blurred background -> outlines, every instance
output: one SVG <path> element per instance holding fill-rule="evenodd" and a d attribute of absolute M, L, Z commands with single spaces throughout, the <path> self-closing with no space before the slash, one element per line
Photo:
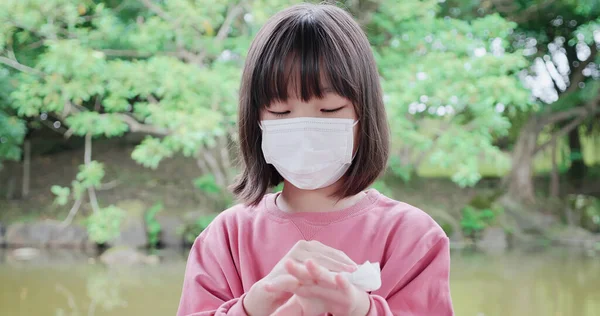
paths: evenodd
<path fill-rule="evenodd" d="M 236 145 L 237 91 L 245 55 L 252 38 L 269 16 L 298 0 L 0 0 L 0 315 L 111 315 L 174 315 L 177 310 L 188 246 L 219 212 L 236 202 L 226 188 L 238 171 Z M 390 196 L 419 207 L 435 218 L 452 239 L 452 293 L 457 316 L 600 315 L 600 0 L 349 0 L 336 2 L 351 12 L 367 33 L 378 61 L 393 138 L 388 171 L 373 187 Z"/>

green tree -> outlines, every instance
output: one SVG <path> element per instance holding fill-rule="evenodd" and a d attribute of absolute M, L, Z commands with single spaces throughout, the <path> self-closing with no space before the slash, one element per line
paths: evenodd
<path fill-rule="evenodd" d="M 133 152 L 133 159 L 150 168 L 156 168 L 162 159 L 180 153 L 195 158 L 204 173 L 212 174 L 218 187 L 226 186 L 234 173 L 229 148 L 235 136 L 236 90 L 243 53 L 249 43 L 251 24 L 245 23 L 240 14 L 253 10 L 243 1 L 145 1 L 118 1 L 36 0 L 18 1 L 2 1 L 0 9 L 0 63 L 10 69 L 8 76 L 4 73 L 12 85 L 12 92 L 2 99 L 5 107 L 22 117 L 59 122 L 66 137 L 78 136 L 86 139 L 85 164 L 80 169 L 97 171 L 92 176 L 74 180 L 72 188 L 54 188 L 53 192 L 67 192 L 75 202 L 72 214 L 80 207 L 83 192 L 87 191 L 93 210 L 101 210 L 94 195 L 103 177 L 103 165 L 92 160 L 92 139 L 104 137 L 119 137 L 127 133 L 143 133 L 149 135 Z M 8 129 L 1 145 L 0 156 L 16 159 L 24 128 L 22 122 L 1 112 L 0 120 L 10 122 L 1 126 Z M 57 202 L 64 203 L 64 196 L 57 194 Z"/>
<path fill-rule="evenodd" d="M 508 196 L 519 202 L 532 202 L 535 198 L 535 191 L 533 179 L 533 159 L 547 148 L 556 156 L 558 141 L 568 135 L 571 140 L 574 134 L 578 141 L 578 128 L 585 124 L 590 125 L 599 118 L 600 110 L 600 86 L 598 69 L 600 37 L 600 2 L 593 0 L 563 0 L 549 1 L 533 0 L 531 1 L 491 1 L 495 4 L 491 9 L 499 12 L 508 19 L 517 22 L 519 26 L 514 34 L 513 42 L 514 46 L 522 49 L 531 61 L 532 66 L 523 75 L 523 81 L 531 82 L 530 87 L 536 100 L 536 105 L 526 112 L 522 113 L 512 158 L 512 168 L 507 179 L 508 189 Z M 550 130 L 551 134 L 547 141 L 540 141 L 539 137 L 542 132 Z M 553 191 L 557 192 L 557 169 L 555 165 Z M 577 145 L 571 141 L 571 148 L 579 149 Z M 542 85 L 544 81 L 549 82 L 547 86 Z"/>
<path fill-rule="evenodd" d="M 424 163 L 453 170 L 452 180 L 463 186 L 474 185 L 481 177 L 479 172 L 481 161 L 492 161 L 500 167 L 508 165 L 509 161 L 501 159 L 500 150 L 493 142 L 497 137 L 506 135 L 511 125 L 510 118 L 519 112 L 528 110 L 531 105 L 528 92 L 521 83 L 516 74 L 528 65 L 520 50 L 510 48 L 510 37 L 517 25 L 496 14 L 457 20 L 454 15 L 446 15 L 438 0 L 421 1 L 382 1 L 366 28 L 377 53 L 379 63 L 384 80 L 384 88 L 393 134 L 393 154 L 391 164 L 394 171 L 406 177 Z"/>

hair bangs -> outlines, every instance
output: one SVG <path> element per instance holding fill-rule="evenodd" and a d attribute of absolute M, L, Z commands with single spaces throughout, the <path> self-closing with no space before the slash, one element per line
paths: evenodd
<path fill-rule="evenodd" d="M 333 92 L 348 99 L 357 105 L 356 76 L 351 73 L 351 62 L 341 49 L 337 39 L 331 38 L 332 32 L 327 32 L 327 26 L 314 17 L 314 11 L 304 15 L 291 17 L 287 20 L 283 20 L 267 40 L 266 44 L 257 61 L 257 66 L 252 77 L 250 90 L 252 103 L 259 108 L 268 107 L 275 102 L 286 102 L 290 97 L 299 99 L 306 102 L 314 98 L 323 98 L 326 92 Z"/>

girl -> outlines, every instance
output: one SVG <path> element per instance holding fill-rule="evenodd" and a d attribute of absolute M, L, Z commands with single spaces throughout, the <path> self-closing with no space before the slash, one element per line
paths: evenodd
<path fill-rule="evenodd" d="M 348 13 L 334 6 L 303 4 L 285 9 L 271 18 L 258 33 L 249 50 L 241 83 L 239 109 L 239 136 L 244 169 L 232 191 L 245 202 L 222 212 L 196 240 L 189 255 L 178 315 L 313 316 L 331 314 L 339 316 L 389 315 L 414 316 L 452 316 L 453 312 L 449 288 L 449 241 L 441 228 L 424 212 L 410 205 L 387 198 L 373 189 L 367 189 L 385 168 L 388 155 L 388 129 L 377 68 L 366 36 Z M 353 272 L 357 263 L 378 262 L 381 267 L 382 286 L 373 292 L 366 292 L 351 284 L 340 272 Z M 267 195 L 268 190 L 283 181 L 283 192 Z"/>

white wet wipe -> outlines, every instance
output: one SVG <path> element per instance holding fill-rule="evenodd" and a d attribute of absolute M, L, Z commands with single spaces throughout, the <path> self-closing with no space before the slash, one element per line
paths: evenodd
<path fill-rule="evenodd" d="M 379 262 L 372 263 L 367 261 L 361 265 L 359 265 L 357 270 L 351 273 L 349 272 L 340 272 L 345 277 L 354 285 L 363 290 L 367 292 L 374 291 L 381 287 L 381 274 Z"/>

